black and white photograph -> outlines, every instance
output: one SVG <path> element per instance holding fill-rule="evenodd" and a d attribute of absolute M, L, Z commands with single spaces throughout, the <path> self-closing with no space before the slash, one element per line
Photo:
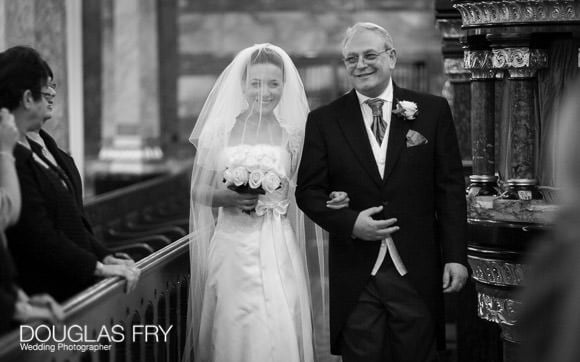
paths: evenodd
<path fill-rule="evenodd" d="M 0 362 L 580 362 L 580 43 L 580 0 L 0 0 Z"/>

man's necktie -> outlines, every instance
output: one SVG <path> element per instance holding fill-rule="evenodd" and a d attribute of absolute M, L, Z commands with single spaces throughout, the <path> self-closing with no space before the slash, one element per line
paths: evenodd
<path fill-rule="evenodd" d="M 383 99 L 376 98 L 374 99 L 369 99 L 365 102 L 371 107 L 373 118 L 373 123 L 372 121 L 371 129 L 379 145 L 381 145 L 386 131 L 386 125 L 383 119 L 382 107 L 384 103 Z"/>

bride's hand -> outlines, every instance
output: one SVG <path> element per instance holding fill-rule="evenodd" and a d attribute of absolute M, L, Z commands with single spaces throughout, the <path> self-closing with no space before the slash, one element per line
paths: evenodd
<path fill-rule="evenodd" d="M 218 201 L 216 206 L 229 207 L 234 207 L 238 208 L 242 210 L 250 211 L 255 209 L 258 199 L 259 195 L 253 194 L 239 193 L 235 191 L 225 188 L 220 189 L 222 190 L 217 191 L 214 197 Z"/>
<path fill-rule="evenodd" d="M 346 192 L 338 191 L 332 191 L 329 196 L 330 200 L 329 201 L 328 200 L 326 205 L 328 208 L 336 210 L 344 208 L 349 207 L 349 204 L 350 200 L 347 193 Z"/>

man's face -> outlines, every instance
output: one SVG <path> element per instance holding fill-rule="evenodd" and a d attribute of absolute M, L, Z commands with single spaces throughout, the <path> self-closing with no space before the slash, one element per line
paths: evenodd
<path fill-rule="evenodd" d="M 384 39 L 376 33 L 368 30 L 358 30 L 343 48 L 343 55 L 348 76 L 356 90 L 369 97 L 377 97 L 385 90 L 391 77 L 391 72 L 394 68 L 396 63 L 396 54 L 394 49 L 386 50 Z"/>

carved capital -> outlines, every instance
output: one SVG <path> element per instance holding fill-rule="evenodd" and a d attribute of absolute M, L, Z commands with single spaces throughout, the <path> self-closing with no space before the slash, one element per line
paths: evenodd
<path fill-rule="evenodd" d="M 490 0 L 488 1 L 458 1 L 453 5 L 460 13 L 465 27 L 472 27 L 482 25 L 511 24 L 518 23 L 551 23 L 564 22 L 579 19 L 575 9 L 574 0 L 536 0 L 532 1 L 518 0 Z"/>
<path fill-rule="evenodd" d="M 523 264 L 511 263 L 506 261 L 482 258 L 469 255 L 469 263 L 473 271 L 473 278 L 477 281 L 486 284 L 500 286 L 518 286 L 522 284 L 526 270 L 526 266 Z"/>
<path fill-rule="evenodd" d="M 492 52 L 488 50 L 468 50 L 464 52 L 464 64 L 465 68 L 471 71 L 472 75 L 472 79 L 490 79 L 494 78 L 495 74 L 495 70 L 493 69 Z"/>
<path fill-rule="evenodd" d="M 497 69 L 504 69 L 508 70 L 511 78 L 528 78 L 533 77 L 538 69 L 545 68 L 548 62 L 546 50 L 540 49 L 531 49 L 527 47 L 515 47 L 513 48 L 505 48 L 493 49 L 493 67 Z"/>

